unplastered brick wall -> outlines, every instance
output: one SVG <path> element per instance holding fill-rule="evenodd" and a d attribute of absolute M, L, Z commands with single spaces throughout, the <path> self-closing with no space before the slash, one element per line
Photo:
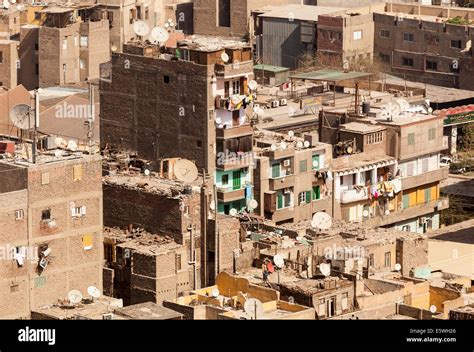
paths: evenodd
<path fill-rule="evenodd" d="M 206 66 L 184 61 L 167 60 L 128 54 L 115 54 L 112 58 L 112 82 L 107 84 L 101 83 L 100 91 L 101 103 L 101 143 L 127 150 L 137 151 L 142 157 L 152 160 L 171 157 L 181 157 L 196 161 L 198 168 L 208 168 L 210 163 L 214 163 L 215 155 L 207 156 L 209 143 L 215 143 L 215 134 L 213 121 L 209 121 L 209 110 L 213 109 L 214 103 L 211 91 L 211 76 L 214 72 Z"/>
<path fill-rule="evenodd" d="M 399 263 L 402 267 L 401 272 L 403 276 L 409 276 L 412 269 L 420 266 L 428 264 L 428 241 L 422 238 L 418 239 L 409 239 L 399 238 L 396 243 L 398 255 L 401 262 Z"/>
<path fill-rule="evenodd" d="M 233 271 L 234 267 L 234 251 L 240 249 L 240 244 L 239 240 L 240 236 L 240 222 L 235 218 L 228 216 L 219 216 L 217 220 L 218 224 L 218 257 L 219 271 Z M 208 231 L 207 235 L 208 241 L 208 250 L 215 251 L 215 220 L 209 220 L 208 225 Z"/>

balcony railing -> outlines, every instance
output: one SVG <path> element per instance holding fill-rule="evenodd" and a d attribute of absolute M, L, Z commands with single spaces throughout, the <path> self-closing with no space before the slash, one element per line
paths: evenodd
<path fill-rule="evenodd" d="M 255 95 L 251 94 L 236 94 L 229 97 L 225 97 L 221 95 L 217 95 L 215 99 L 215 105 L 216 109 L 224 109 L 230 111 L 234 111 L 239 110 L 243 108 L 246 108 L 249 104 L 255 100 Z"/>
<path fill-rule="evenodd" d="M 253 135 L 253 129 L 250 124 L 245 123 L 241 125 L 223 128 L 216 128 L 216 137 L 220 139 L 226 139 L 239 137 L 249 135 Z"/>
<path fill-rule="evenodd" d="M 369 192 L 367 188 L 368 187 L 364 187 L 360 189 L 353 189 L 341 192 L 341 197 L 340 202 L 343 203 L 349 203 L 358 201 L 367 200 L 369 196 Z"/>
<path fill-rule="evenodd" d="M 242 187 L 238 189 L 234 189 L 232 186 L 228 187 L 218 187 L 217 190 L 217 197 L 218 201 L 225 202 L 229 202 L 242 199 L 245 198 L 245 185 L 242 186 Z"/>
<path fill-rule="evenodd" d="M 443 180 L 448 178 L 449 168 L 443 166 L 443 168 L 418 175 L 409 177 L 402 178 L 402 185 L 403 189 L 408 189 L 420 186 L 426 184 Z"/>
<path fill-rule="evenodd" d="M 215 64 L 215 70 L 216 76 L 226 78 L 230 76 L 250 74 L 254 73 L 253 72 L 253 61 L 247 61 L 243 62 L 236 62 L 228 64 Z"/>

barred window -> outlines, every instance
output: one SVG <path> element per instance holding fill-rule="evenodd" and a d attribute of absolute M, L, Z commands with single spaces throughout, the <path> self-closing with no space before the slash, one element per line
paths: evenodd
<path fill-rule="evenodd" d="M 375 133 L 369 134 L 367 137 L 367 144 L 374 144 L 379 143 L 383 141 L 383 136 L 382 132 L 377 132 Z"/>

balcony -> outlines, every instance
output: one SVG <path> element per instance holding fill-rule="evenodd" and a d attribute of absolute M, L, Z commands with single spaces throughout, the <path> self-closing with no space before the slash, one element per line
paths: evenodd
<path fill-rule="evenodd" d="M 272 160 L 277 160 L 294 156 L 295 152 L 295 149 L 290 147 L 285 149 L 279 148 L 273 151 L 267 151 L 263 154 L 268 157 Z"/>
<path fill-rule="evenodd" d="M 356 202 L 358 201 L 367 200 L 369 195 L 368 192 L 367 187 L 365 187 L 359 190 L 355 189 L 353 189 L 341 192 L 341 196 L 340 201 L 342 203 L 347 203 Z"/>
<path fill-rule="evenodd" d="M 278 190 L 286 188 L 293 187 L 295 182 L 295 176 L 293 175 L 288 175 L 282 177 L 270 179 L 269 182 L 269 186 L 270 190 Z"/>
<path fill-rule="evenodd" d="M 228 170 L 233 170 L 251 167 L 254 165 L 253 152 L 240 152 L 238 153 L 230 153 L 230 155 L 226 155 L 225 153 L 218 153 L 216 160 L 216 169 L 227 171 Z"/>
<path fill-rule="evenodd" d="M 272 215 L 271 219 L 273 222 L 277 222 L 289 220 L 293 218 L 294 216 L 294 208 L 292 207 L 286 207 L 288 208 L 284 208 L 276 210 Z"/>
<path fill-rule="evenodd" d="M 223 188 L 225 187 L 221 187 L 217 188 L 217 199 L 219 202 L 223 202 L 225 203 L 234 201 L 239 200 L 245 198 L 245 188 L 246 187 L 235 190 L 231 187 Z"/>
<path fill-rule="evenodd" d="M 217 77 L 224 78 L 228 78 L 231 76 L 253 74 L 253 61 L 247 61 L 243 62 L 236 62 L 229 64 L 215 64 L 215 73 Z"/>
<path fill-rule="evenodd" d="M 402 179 L 402 189 L 408 189 L 420 186 L 426 184 L 439 181 L 447 178 L 448 176 L 449 168 L 444 167 L 437 170 L 432 171 L 421 174 L 416 176 L 406 177 Z"/>
<path fill-rule="evenodd" d="M 374 226 L 383 226 L 388 225 L 418 217 L 424 216 L 424 215 L 449 208 L 449 199 L 446 197 L 440 197 L 439 199 L 428 202 L 424 204 L 419 205 L 407 208 L 399 211 L 393 212 L 388 215 L 380 217 L 374 217 L 370 219 L 364 221 L 364 223 Z"/>
<path fill-rule="evenodd" d="M 227 139 L 240 137 L 242 136 L 253 135 L 253 129 L 250 124 L 244 124 L 237 126 L 233 127 L 221 128 L 216 128 L 216 138 L 219 139 Z"/>

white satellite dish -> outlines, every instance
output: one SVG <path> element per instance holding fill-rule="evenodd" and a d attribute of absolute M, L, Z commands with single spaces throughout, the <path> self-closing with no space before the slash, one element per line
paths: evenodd
<path fill-rule="evenodd" d="M 11 3 L 14 4 L 16 3 L 16 0 L 10 0 Z"/>
<path fill-rule="evenodd" d="M 256 90 L 257 86 L 258 88 L 258 83 L 254 80 L 250 80 L 249 84 L 248 82 L 248 87 L 252 90 Z"/>
<path fill-rule="evenodd" d="M 221 54 L 221 58 L 223 62 L 227 63 L 229 60 L 230 59 L 227 53 L 224 52 Z"/>
<path fill-rule="evenodd" d="M 114 52 L 118 51 L 117 50 L 117 46 L 116 45 L 112 45 L 111 47 L 111 51 Z"/>
<path fill-rule="evenodd" d="M 167 21 L 164 25 L 165 28 L 168 29 L 170 27 L 168 22 Z"/>
<path fill-rule="evenodd" d="M 400 112 L 402 112 L 407 111 L 410 107 L 410 105 L 408 101 L 400 98 L 401 99 L 397 99 L 396 102 L 400 107 Z"/>
<path fill-rule="evenodd" d="M 232 216 L 236 216 L 238 213 L 237 209 L 233 208 L 231 210 L 230 208 L 229 214 Z"/>
<path fill-rule="evenodd" d="M 257 208 L 258 206 L 258 202 L 254 199 L 250 199 L 252 200 L 249 200 L 248 204 L 248 208 L 251 210 L 253 210 Z"/>
<path fill-rule="evenodd" d="M 77 143 L 73 140 L 69 140 L 67 144 L 67 149 L 68 149 L 74 152 L 77 151 Z"/>
<path fill-rule="evenodd" d="M 190 183 L 196 180 L 198 176 L 198 170 L 195 164 L 192 162 L 186 159 L 179 159 L 175 164 L 174 169 L 174 173 L 177 179 L 185 183 Z"/>
<path fill-rule="evenodd" d="M 286 142 L 281 142 L 280 145 L 282 149 L 286 149 L 287 147 L 287 146 Z"/>
<path fill-rule="evenodd" d="M 389 120 L 390 122 L 394 117 L 398 117 L 400 113 L 400 106 L 396 103 L 390 102 L 382 106 L 380 111 L 377 115 L 377 117 Z"/>
<path fill-rule="evenodd" d="M 321 273 L 325 276 L 329 276 L 331 271 L 331 265 L 326 263 L 322 263 L 319 265 L 319 269 Z"/>
<path fill-rule="evenodd" d="M 133 29 L 136 35 L 141 36 L 145 36 L 149 34 L 150 33 L 150 29 L 147 23 L 141 20 L 138 20 L 133 23 Z"/>
<path fill-rule="evenodd" d="M 30 129 L 34 127 L 35 123 L 34 113 L 32 113 L 29 105 L 25 104 L 17 104 L 11 109 L 9 115 L 12 122 L 16 127 L 22 129 L 26 130 Z"/>
<path fill-rule="evenodd" d="M 100 291 L 97 287 L 93 286 L 89 286 L 87 289 L 88 294 L 95 299 L 99 298 L 101 295 Z"/>
<path fill-rule="evenodd" d="M 221 124 L 222 120 L 220 117 L 217 117 L 215 120 L 215 121 L 217 124 Z"/>
<path fill-rule="evenodd" d="M 431 305 L 429 310 L 430 310 L 431 313 L 436 313 L 437 309 L 435 305 Z"/>
<path fill-rule="evenodd" d="M 8 0 L 4 0 L 3 2 L 3 6 L 5 9 L 9 9 L 10 5 Z"/>
<path fill-rule="evenodd" d="M 170 27 L 174 27 L 175 26 L 174 22 L 170 21 L 169 24 Z"/>
<path fill-rule="evenodd" d="M 364 217 L 368 217 L 369 216 L 369 212 L 366 208 L 364 211 L 363 209 L 363 215 Z"/>
<path fill-rule="evenodd" d="M 299 141 L 297 143 L 297 148 L 301 148 L 299 149 L 303 148 L 303 142 Z"/>
<path fill-rule="evenodd" d="M 284 267 L 284 259 L 280 254 L 279 256 L 278 254 L 273 257 L 273 262 L 275 263 L 276 267 L 280 269 Z"/>
<path fill-rule="evenodd" d="M 400 271 L 401 269 L 401 265 L 398 263 L 395 264 L 395 269 L 396 271 Z"/>
<path fill-rule="evenodd" d="M 220 294 L 219 290 L 216 288 L 214 288 L 211 292 L 212 297 L 217 298 Z"/>
<path fill-rule="evenodd" d="M 270 148 L 272 152 L 273 151 L 276 151 L 277 148 L 275 144 L 272 144 Z"/>
<path fill-rule="evenodd" d="M 288 133 L 289 138 L 290 137 L 294 137 L 294 131 L 290 130 Z"/>
<path fill-rule="evenodd" d="M 304 147 L 306 148 L 310 147 L 310 142 L 308 141 L 304 141 Z"/>
<path fill-rule="evenodd" d="M 249 300 L 248 298 L 244 304 L 244 310 L 248 315 L 251 319 L 258 319 L 263 316 L 264 311 L 262 302 L 259 300 L 254 298 L 250 298 Z"/>
<path fill-rule="evenodd" d="M 329 214 L 328 214 L 324 212 L 317 212 L 313 217 L 311 222 L 311 226 L 317 228 L 321 230 L 328 230 L 332 225 L 332 219 Z"/>
<path fill-rule="evenodd" d="M 69 301 L 74 304 L 80 303 L 82 301 L 83 297 L 82 293 L 78 290 L 74 290 L 76 289 L 69 291 L 68 296 Z"/>
<path fill-rule="evenodd" d="M 166 29 L 165 29 L 162 27 L 156 26 L 158 27 L 154 27 L 151 31 L 151 37 L 154 43 L 165 43 L 169 38 L 169 34 Z"/>

